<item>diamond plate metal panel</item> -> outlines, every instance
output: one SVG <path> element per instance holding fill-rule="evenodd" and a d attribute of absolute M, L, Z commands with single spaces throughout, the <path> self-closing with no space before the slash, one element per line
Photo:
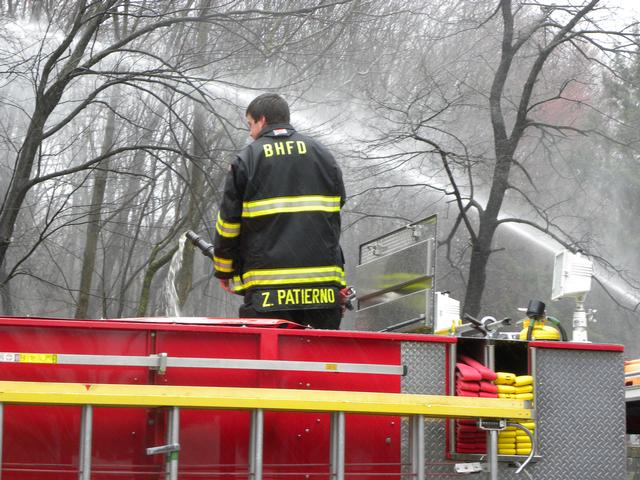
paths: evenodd
<path fill-rule="evenodd" d="M 538 452 L 540 459 L 526 468 L 531 478 L 549 480 L 626 480 L 626 462 L 623 357 L 620 352 L 536 348 L 534 357 Z M 446 381 L 446 346 L 415 342 L 404 342 L 402 348 L 402 362 L 408 366 L 408 373 L 402 382 L 402 393 L 444 394 Z M 437 477 L 444 475 L 453 476 L 453 462 L 445 460 L 445 420 L 427 421 L 425 436 L 427 473 Z M 502 462 L 499 468 L 499 480 L 521 480 L 524 476 L 515 474 L 515 469 Z M 403 439 L 402 462 L 408 464 L 408 424 L 403 421 L 402 432 Z M 488 478 L 488 475 L 474 475 L 474 478 Z"/>
<path fill-rule="evenodd" d="M 417 342 L 402 342 L 401 352 L 402 360 L 402 364 L 407 366 L 407 374 L 402 377 L 401 389 L 401 393 L 408 393 L 442 395 L 446 394 L 446 373 L 447 369 L 446 358 L 446 349 L 448 344 L 439 343 Z"/>
<path fill-rule="evenodd" d="M 535 368 L 538 453 L 542 458 L 527 467 L 530 478 L 549 480 L 626 480 L 626 462 L 623 357 L 619 352 L 548 349 L 537 348 L 535 352 Z M 409 367 L 407 376 L 402 381 L 402 393 L 444 394 L 446 379 L 446 346 L 405 341 L 402 348 L 403 363 Z M 426 448 L 427 477 L 453 476 L 453 462 L 445 460 L 445 420 L 435 420 L 426 422 L 425 442 Z M 500 462 L 498 479 L 503 480 L 521 480 L 524 474 L 516 475 L 515 468 Z M 403 421 L 402 432 L 403 443 L 402 462 L 408 464 L 408 423 Z M 479 479 L 489 478 L 487 473 L 473 476 Z"/>
<path fill-rule="evenodd" d="M 621 480 L 626 478 L 625 418 L 624 401 L 623 353 L 615 352 L 550 349 L 536 348 L 535 353 L 535 379 L 538 449 L 542 459 L 527 469 L 532 477 L 550 480 L 614 479 Z M 520 478 L 510 469 L 502 468 L 500 479 Z"/>
<path fill-rule="evenodd" d="M 402 363 L 408 367 L 407 375 L 402 378 L 401 393 L 407 393 L 441 395 L 446 395 L 447 364 L 446 359 L 447 344 L 442 344 L 418 342 L 403 342 L 401 350 L 402 358 Z M 445 420 L 435 419 L 426 419 L 425 426 L 425 457 L 427 478 L 434 473 L 453 472 L 453 465 L 443 465 L 446 448 L 445 439 Z M 409 463 L 408 443 L 408 424 L 407 419 L 403 419 L 401 430 L 403 448 L 401 457 L 404 465 Z"/>

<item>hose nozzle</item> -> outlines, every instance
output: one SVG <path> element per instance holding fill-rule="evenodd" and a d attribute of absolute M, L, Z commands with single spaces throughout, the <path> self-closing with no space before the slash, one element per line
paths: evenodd
<path fill-rule="evenodd" d="M 198 235 L 194 231 L 188 230 L 185 235 L 187 239 L 205 255 L 211 259 L 213 259 L 214 255 L 214 246 L 210 244 L 205 241 Z"/>

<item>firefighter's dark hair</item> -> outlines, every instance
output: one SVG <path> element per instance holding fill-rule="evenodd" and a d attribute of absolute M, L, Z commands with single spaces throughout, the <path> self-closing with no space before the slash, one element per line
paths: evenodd
<path fill-rule="evenodd" d="M 247 108 L 245 115 L 250 115 L 256 121 L 264 116 L 266 120 L 267 124 L 286 123 L 290 123 L 290 111 L 287 102 L 279 95 L 271 93 L 265 93 L 253 99 Z"/>

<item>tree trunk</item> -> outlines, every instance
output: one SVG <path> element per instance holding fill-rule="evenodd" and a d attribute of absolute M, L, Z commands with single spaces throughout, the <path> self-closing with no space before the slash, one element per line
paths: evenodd
<path fill-rule="evenodd" d="M 0 265 L 3 265 L 21 207 L 28 191 L 28 186 L 34 161 L 41 144 L 44 124 L 52 111 L 46 110 L 37 104 L 24 140 L 17 156 L 14 173 L 6 195 L 0 209 Z"/>
<path fill-rule="evenodd" d="M 203 201 L 204 191 L 204 183 L 203 160 L 207 154 L 206 129 L 206 119 L 207 113 L 203 105 L 198 102 L 194 102 L 194 108 L 192 132 L 192 155 L 189 187 L 190 191 L 187 215 L 187 227 L 192 230 L 197 230 L 200 224 L 202 206 L 206 203 Z M 176 289 L 178 296 L 178 305 L 181 310 L 186 303 L 192 286 L 193 278 L 194 248 L 188 241 L 184 248 L 181 268 L 176 277 Z M 199 53 L 205 51 L 207 42 L 209 25 L 204 22 L 198 24 L 196 45 Z M 200 9 L 204 14 L 210 6 L 210 0 L 201 0 Z"/>
<path fill-rule="evenodd" d="M 501 57 L 500 63 L 494 75 L 489 98 L 490 116 L 494 139 L 494 149 L 496 161 L 493 173 L 490 191 L 486 206 L 479 216 L 478 235 L 473 245 L 463 311 L 473 316 L 479 316 L 481 309 L 481 302 L 486 282 L 486 270 L 491 253 L 493 238 L 498 224 L 497 222 L 508 186 L 509 174 L 513 161 L 513 157 L 519 138 L 513 141 L 508 137 L 505 119 L 501 103 L 505 86 L 515 53 L 512 43 L 513 39 L 513 19 L 510 0 L 502 0 L 501 7 L 503 18 L 503 29 Z"/>
<path fill-rule="evenodd" d="M 482 297 L 486 284 L 486 272 L 488 263 L 491 253 L 491 249 L 493 238 L 497 225 L 494 220 L 481 219 L 479 233 L 472 249 L 467 285 L 464 303 L 463 312 L 476 317 L 480 314 Z"/>
<path fill-rule="evenodd" d="M 139 235 L 139 222 L 135 222 L 136 217 L 141 218 L 143 214 L 134 203 L 139 196 L 143 187 L 141 179 L 144 174 L 144 164 L 147 152 L 139 149 L 134 155 L 131 165 L 131 175 L 124 180 L 126 184 L 123 195 L 120 197 L 118 209 L 109 228 L 110 234 L 105 246 L 105 257 L 103 263 L 103 274 L 101 280 L 101 290 L 104 291 L 103 300 L 115 297 L 117 308 L 115 313 L 111 307 L 112 301 L 105 301 L 103 308 L 103 318 L 120 317 L 124 308 L 126 292 L 127 277 Z M 147 117 L 149 123 L 144 126 L 140 144 L 151 144 L 160 119 L 159 111 Z"/>
<path fill-rule="evenodd" d="M 162 247 L 159 245 L 154 248 L 151 254 L 151 260 L 144 277 L 138 304 L 137 315 L 139 317 L 143 317 L 146 315 L 151 295 L 151 285 L 154 277 L 158 270 L 170 261 L 174 254 L 178 249 L 177 245 L 172 248 L 156 261 L 155 258 Z"/>
<path fill-rule="evenodd" d="M 101 215 L 108 175 L 109 161 L 104 161 L 99 164 L 95 172 L 92 199 L 89 211 L 82 268 L 80 280 L 78 302 L 74 318 L 88 318 L 92 281 L 95 268 L 98 240 L 101 227 Z M 115 104 L 107 113 L 107 119 L 102 147 L 102 154 L 109 152 L 113 146 L 115 134 Z M 115 93 L 113 98 L 117 98 Z"/>
<path fill-rule="evenodd" d="M 144 203 L 140 209 L 135 227 L 133 228 L 131 244 L 127 250 L 127 256 L 124 262 L 120 276 L 120 284 L 118 296 L 118 309 L 116 315 L 117 318 L 122 317 L 125 307 L 127 291 L 132 284 L 137 272 L 132 273 L 131 277 L 129 277 L 129 272 L 132 262 L 135 257 L 135 248 L 143 227 L 142 226 L 150 202 L 155 193 L 154 192 L 155 183 L 152 182 L 148 188 L 150 189 L 146 196 Z M 154 165 L 149 173 L 151 177 L 155 177 L 156 170 Z M 142 160 L 142 156 L 139 158 Z"/>
<path fill-rule="evenodd" d="M 6 271 L 3 265 L 0 269 L 0 300 L 2 304 L 2 309 L 0 310 L 0 314 L 5 315 L 13 315 L 14 311 L 10 288 L 9 283 L 6 277 Z"/>
<path fill-rule="evenodd" d="M 509 183 L 508 182 L 511 167 L 513 163 L 514 147 L 506 142 L 496 141 L 497 162 L 493 174 L 493 179 L 490 194 L 484 211 L 480 213 L 479 220 L 478 235 L 472 249 L 464 306 L 464 312 L 476 317 L 480 314 L 482 297 L 486 283 L 486 272 L 488 263 L 492 250 L 493 239 L 498 225 L 498 219 Z"/>
<path fill-rule="evenodd" d="M 199 104 L 195 104 L 194 111 L 192 148 L 193 156 L 191 163 L 189 190 L 190 188 L 189 203 L 187 213 L 187 228 L 195 231 L 199 228 L 201 217 L 201 209 L 204 204 L 203 200 L 204 192 L 204 179 L 202 159 L 206 153 L 205 140 L 206 110 Z M 176 290 L 178 294 L 178 302 L 180 310 L 186 304 L 192 285 L 193 277 L 194 247 L 188 242 L 184 248 L 181 268 L 176 279 Z"/>

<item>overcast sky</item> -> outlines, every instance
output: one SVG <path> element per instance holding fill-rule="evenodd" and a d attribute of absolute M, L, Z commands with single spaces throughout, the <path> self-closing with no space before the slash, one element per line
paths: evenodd
<path fill-rule="evenodd" d="M 633 15 L 637 17 L 640 16 L 640 0 L 607 0 L 605 4 L 612 6 L 618 6 L 622 7 L 626 10 L 628 10 L 630 15 Z"/>

